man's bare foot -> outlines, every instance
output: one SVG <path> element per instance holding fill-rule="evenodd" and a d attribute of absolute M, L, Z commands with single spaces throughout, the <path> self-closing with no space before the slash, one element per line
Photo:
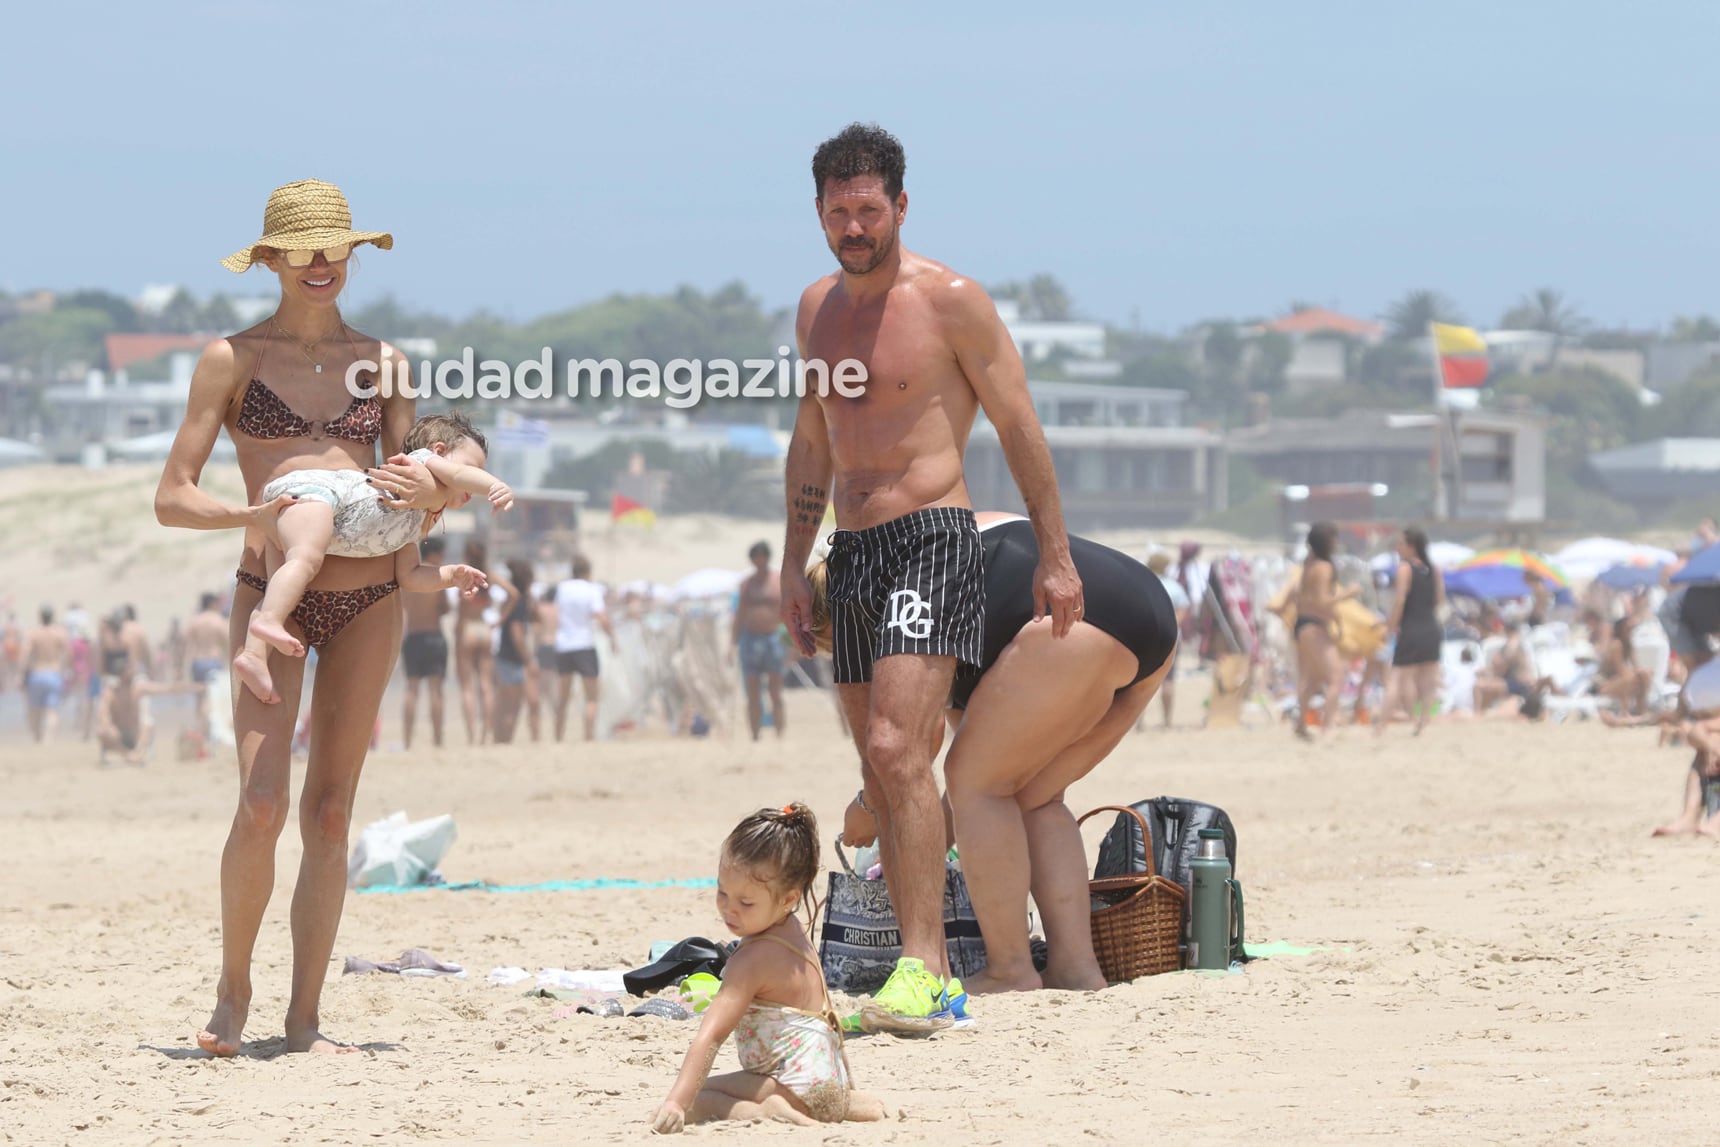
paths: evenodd
<path fill-rule="evenodd" d="M 1026 974 L 1020 976 L 1000 977 L 994 976 L 989 968 L 964 979 L 961 984 L 969 994 L 994 994 L 1019 991 L 1036 991 L 1046 986 L 1037 972 L 1030 971 Z"/>
<path fill-rule="evenodd" d="M 282 624 L 258 613 L 253 615 L 248 627 L 249 636 L 264 642 L 274 649 L 288 656 L 297 657 L 306 656 L 303 644 L 289 633 Z"/>
<path fill-rule="evenodd" d="M 1044 987 L 1050 989 L 1087 992 L 1104 990 L 1110 985 L 1096 965 L 1087 970 L 1062 970 L 1049 965 L 1042 977 Z"/>
<path fill-rule="evenodd" d="M 242 1034 L 248 1011 L 248 1006 L 222 997 L 218 1002 L 206 1027 L 196 1035 L 196 1042 L 202 1050 L 219 1057 L 232 1057 L 240 1051 L 242 1044 Z"/>
<path fill-rule="evenodd" d="M 1697 822 L 1689 820 L 1680 820 L 1656 827 L 1650 835 L 1656 837 L 1695 834 L 1699 832 L 1699 826 Z"/>
<path fill-rule="evenodd" d="M 291 1053 L 330 1054 L 348 1054 L 362 1051 L 358 1046 L 339 1043 L 324 1036 L 318 1031 L 313 1030 L 306 1032 L 288 1033 L 286 1040 L 286 1052 Z"/>

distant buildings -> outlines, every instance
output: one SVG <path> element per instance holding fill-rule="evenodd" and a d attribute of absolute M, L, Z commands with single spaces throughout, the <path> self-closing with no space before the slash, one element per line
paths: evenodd
<path fill-rule="evenodd" d="M 1184 392 L 1098 384 L 1030 382 L 1029 387 L 1053 457 L 1065 519 L 1072 529 L 1179 525 L 1228 506 L 1228 471 L 1223 437 L 1211 431 L 1183 425 Z M 981 412 L 974 427 L 966 455 L 966 481 L 975 507 L 1023 512 L 1025 507 L 994 428 Z"/>
<path fill-rule="evenodd" d="M 1612 496 L 1650 516 L 1664 510 L 1671 504 L 1684 499 L 1713 498 L 1720 494 L 1720 438 L 1664 438 L 1615 448 L 1590 455 L 1588 461 Z"/>
<path fill-rule="evenodd" d="M 1078 359 L 1095 360 L 1103 359 L 1107 352 L 1107 338 L 1105 326 L 1100 323 L 1077 321 L 1049 321 L 1025 319 L 1021 316 L 1019 304 L 1011 299 L 996 299 L 995 305 L 1000 318 L 1011 335 L 1024 361 L 1029 365 L 1042 363 L 1059 354 Z"/>
<path fill-rule="evenodd" d="M 82 383 L 56 383 L 44 388 L 45 405 L 51 413 L 38 443 L 54 462 L 99 465 L 109 459 L 154 460 L 165 458 L 186 411 L 197 354 L 187 349 L 171 352 L 168 359 L 170 377 L 165 381 L 131 381 L 123 368 L 112 376 L 92 370 Z M 231 458 L 231 445 L 223 437 L 218 453 Z M 171 338 L 180 336 L 141 336 L 147 338 Z"/>
<path fill-rule="evenodd" d="M 1545 422 L 1539 416 L 1472 410 L 1456 415 L 1457 440 L 1454 446 L 1450 420 L 1439 426 L 1440 415 L 1354 410 L 1334 419 L 1281 419 L 1231 432 L 1226 443 L 1231 453 L 1248 461 L 1260 476 L 1280 485 L 1315 486 L 1354 483 L 1377 483 L 1399 491 L 1432 491 L 1442 487 L 1445 505 L 1435 515 L 1441 519 L 1465 523 L 1538 523 L 1545 519 Z M 1435 482 L 1435 448 L 1440 449 L 1439 483 Z"/>
<path fill-rule="evenodd" d="M 1355 343 L 1374 345 L 1383 340 L 1386 331 L 1382 324 L 1319 308 L 1306 308 L 1249 329 L 1246 333 L 1255 336 L 1273 332 L 1291 339 L 1292 353 L 1284 373 L 1285 389 L 1290 396 L 1299 396 L 1342 385 L 1347 381 L 1350 346 Z"/>

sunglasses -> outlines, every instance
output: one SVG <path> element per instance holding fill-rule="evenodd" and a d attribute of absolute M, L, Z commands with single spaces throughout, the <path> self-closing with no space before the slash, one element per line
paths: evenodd
<path fill-rule="evenodd" d="M 310 266 L 318 252 L 314 250 L 291 250 L 283 252 L 286 263 L 291 267 L 302 268 Z M 348 259 L 353 246 L 349 243 L 323 248 L 320 252 L 330 264 Z"/>

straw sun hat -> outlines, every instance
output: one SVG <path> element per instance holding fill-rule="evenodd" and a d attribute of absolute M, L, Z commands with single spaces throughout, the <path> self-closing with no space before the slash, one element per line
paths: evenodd
<path fill-rule="evenodd" d="M 350 207 L 342 192 L 332 184 L 318 180 L 302 180 L 274 189 L 266 205 L 262 237 L 250 246 L 222 260 L 222 265 L 236 273 L 244 273 L 256 262 L 258 247 L 268 247 L 283 251 L 321 250 L 332 246 L 370 242 L 384 250 L 392 249 L 392 235 L 384 232 L 353 231 Z"/>

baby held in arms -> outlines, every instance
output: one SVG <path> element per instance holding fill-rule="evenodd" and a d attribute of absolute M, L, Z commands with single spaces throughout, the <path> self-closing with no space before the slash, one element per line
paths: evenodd
<path fill-rule="evenodd" d="M 482 468 L 487 460 L 485 439 L 464 415 L 443 413 L 418 419 L 404 441 L 408 457 L 425 465 L 436 483 L 440 503 L 430 510 L 396 510 L 385 507 L 362 469 L 293 471 L 268 483 L 262 490 L 262 501 L 290 498 L 270 522 L 265 519 L 267 586 L 249 622 L 246 645 L 232 663 L 236 674 L 251 692 L 266 703 L 279 703 L 267 664 L 271 648 L 287 656 L 304 657 L 305 645 L 285 628 L 327 556 L 364 558 L 395 554 L 395 579 L 403 592 L 437 592 L 455 585 L 470 597 L 488 585 L 483 572 L 468 565 L 420 566 L 418 542 L 446 509 L 462 507 L 474 496 L 486 497 L 495 511 L 507 511 L 512 505 L 511 489 Z"/>

